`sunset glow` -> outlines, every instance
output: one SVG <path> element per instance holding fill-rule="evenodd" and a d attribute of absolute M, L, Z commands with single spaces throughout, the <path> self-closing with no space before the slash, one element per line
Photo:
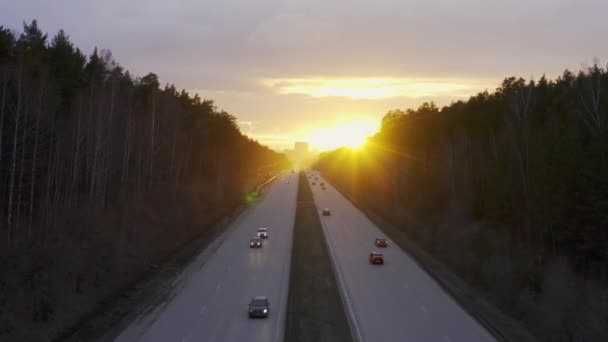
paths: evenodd
<path fill-rule="evenodd" d="M 342 123 L 332 126 L 315 130 L 304 136 L 312 146 L 321 150 L 329 150 L 344 146 L 354 148 L 361 147 L 369 136 L 373 135 L 378 130 L 378 123 L 370 121 L 356 121 L 354 122 Z"/>

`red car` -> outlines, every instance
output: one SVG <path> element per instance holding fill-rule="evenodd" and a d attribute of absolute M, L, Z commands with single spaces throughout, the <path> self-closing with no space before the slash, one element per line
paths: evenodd
<path fill-rule="evenodd" d="M 369 256 L 369 262 L 372 264 L 384 264 L 384 259 L 383 254 L 375 252 L 371 252 Z"/>

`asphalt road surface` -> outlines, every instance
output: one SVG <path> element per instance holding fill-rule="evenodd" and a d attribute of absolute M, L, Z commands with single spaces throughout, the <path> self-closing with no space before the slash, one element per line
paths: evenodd
<path fill-rule="evenodd" d="M 404 252 L 400 248 L 389 241 L 389 248 L 376 248 L 373 241 L 377 237 L 383 237 L 382 231 L 325 180 L 320 175 L 317 181 L 313 177 L 308 183 L 316 182 L 312 189 L 319 215 L 323 208 L 329 208 L 332 216 L 320 216 L 326 238 L 338 272 L 337 277 L 346 302 L 344 306 L 351 319 L 351 329 L 356 340 L 363 341 L 403 342 L 410 341 L 494 341 L 493 336 L 468 314 L 426 273 Z M 376 251 L 383 253 L 385 258 L 385 265 L 372 265 L 368 262 L 369 252 Z M 326 183 L 326 191 L 320 188 L 320 182 Z"/>
<path fill-rule="evenodd" d="M 174 284 L 173 295 L 167 302 L 132 322 L 115 341 L 125 342 L 142 341 L 148 342 L 233 341 L 283 341 L 284 325 L 289 283 L 289 272 L 298 182 L 297 174 L 286 173 L 278 177 L 266 192 L 261 201 L 247 210 L 212 244 L 185 271 L 180 280 Z M 248 302 L 255 296 L 268 296 L 271 309 L 268 319 L 248 319 Z M 260 227 L 268 227 L 269 235 L 262 249 L 249 249 L 249 241 Z"/>

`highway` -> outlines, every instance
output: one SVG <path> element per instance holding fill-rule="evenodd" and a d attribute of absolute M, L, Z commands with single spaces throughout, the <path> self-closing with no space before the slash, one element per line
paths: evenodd
<path fill-rule="evenodd" d="M 168 301 L 151 312 L 134 320 L 114 341 L 121 342 L 140 341 L 144 342 L 237 341 L 282 341 L 289 283 L 289 273 L 298 181 L 297 174 L 286 173 L 280 176 L 271 184 L 261 200 L 243 213 L 229 228 L 208 247 L 184 270 L 184 274 L 174 284 L 173 294 Z M 268 296 L 271 309 L 268 319 L 249 319 L 247 310 L 250 299 L 255 296 Z M 262 249 L 249 249 L 249 241 L 260 227 L 268 227 L 269 235 Z M 283 176 L 289 183 L 282 181 Z"/>
<path fill-rule="evenodd" d="M 309 184 L 316 182 L 312 189 L 319 216 L 323 208 L 329 208 L 332 216 L 320 216 L 323 228 L 335 266 L 343 297 L 345 298 L 345 309 L 351 320 L 351 329 L 357 341 L 403 341 L 494 341 L 493 336 L 468 314 L 426 273 L 404 252 L 397 246 L 389 243 L 389 248 L 375 248 L 374 243 L 375 237 L 383 237 L 382 231 L 316 172 L 308 172 L 317 176 L 318 180 L 310 179 Z M 379 251 L 385 255 L 385 265 L 372 265 L 367 261 L 370 251 Z M 325 182 L 327 190 L 321 190 L 319 182 Z"/>

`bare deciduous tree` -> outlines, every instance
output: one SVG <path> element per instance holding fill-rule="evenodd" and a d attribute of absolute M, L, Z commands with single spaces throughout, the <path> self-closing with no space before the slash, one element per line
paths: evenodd
<path fill-rule="evenodd" d="M 584 71 L 579 74 L 579 78 L 581 85 L 581 91 L 578 93 L 582 109 L 578 111 L 582 120 L 593 136 L 597 136 L 605 129 L 606 123 L 605 115 L 600 108 L 601 80 L 602 72 L 598 65 L 599 61 L 596 59 L 593 67 L 589 67 Z"/>

